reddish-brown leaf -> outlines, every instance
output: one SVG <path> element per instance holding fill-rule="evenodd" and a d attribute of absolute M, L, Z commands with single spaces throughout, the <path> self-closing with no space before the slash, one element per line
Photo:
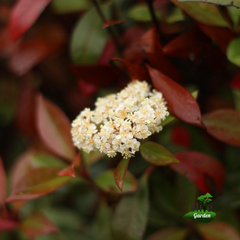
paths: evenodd
<path fill-rule="evenodd" d="M 144 58 L 144 52 L 137 46 L 136 41 L 137 43 L 142 36 L 144 32 L 144 31 L 142 28 L 138 27 L 132 27 L 134 28 L 129 28 L 124 32 L 123 39 L 124 49 L 122 53 L 122 57 L 126 60 L 132 62 L 130 63 L 135 63 L 137 64 L 141 62 Z"/>
<path fill-rule="evenodd" d="M 91 96 L 97 92 L 99 88 L 96 84 L 90 83 L 81 79 L 78 82 L 78 84 L 79 88 L 83 95 L 87 97 Z"/>
<path fill-rule="evenodd" d="M 22 177 L 14 187 L 11 194 L 6 200 L 6 202 L 9 202 L 23 200 L 29 200 L 34 199 L 54 191 L 60 187 L 64 184 L 71 180 L 71 178 L 69 177 L 62 177 L 58 176 L 58 174 L 62 168 L 60 167 L 39 167 L 30 170 Z"/>
<path fill-rule="evenodd" d="M 216 138 L 226 143 L 231 145 L 240 146 L 240 112 L 235 110 L 229 109 L 220 109 L 222 110 L 217 110 L 204 115 L 203 114 L 202 120 L 203 118 L 203 122 L 207 129 L 207 132 Z"/>
<path fill-rule="evenodd" d="M 229 43 L 235 36 L 235 35 L 233 32 L 226 28 L 210 26 L 208 25 L 198 23 L 198 26 L 206 35 L 217 43 L 224 54 L 226 53 L 226 49 Z"/>
<path fill-rule="evenodd" d="M 104 172 L 95 179 L 95 181 L 96 185 L 104 191 L 108 193 L 121 194 L 123 194 L 137 191 L 139 183 L 138 182 L 138 181 L 133 174 L 128 171 L 127 171 L 125 176 L 124 183 L 121 190 L 120 190 L 118 185 L 116 185 L 115 178 L 115 174 L 113 169 L 112 169 Z"/>
<path fill-rule="evenodd" d="M 18 0 L 13 9 L 10 19 L 10 27 L 12 38 L 15 40 L 28 30 L 39 16 L 43 10 L 49 3 L 52 0 L 33 0 L 35 1 L 29 0 Z"/>
<path fill-rule="evenodd" d="M 136 64 L 131 63 L 123 59 L 119 58 L 114 58 L 111 60 L 117 60 L 123 62 L 128 72 L 128 74 L 131 80 L 148 81 L 150 81 L 150 79 L 148 71 L 146 67 Z"/>
<path fill-rule="evenodd" d="M 0 158 L 0 208 L 2 204 L 4 204 L 5 199 L 7 191 L 7 184 L 6 175 L 3 163 L 1 157 Z"/>
<path fill-rule="evenodd" d="M 230 84 L 231 87 L 236 89 L 240 89 L 240 73 L 236 75 L 233 79 Z"/>
<path fill-rule="evenodd" d="M 240 236 L 238 232 L 232 226 L 225 222 L 212 222 L 207 224 L 201 223 L 197 225 L 197 229 L 204 240 L 231 240 L 240 240 Z"/>
<path fill-rule="evenodd" d="M 212 191 L 211 187 L 207 185 L 205 177 L 205 174 L 212 178 L 214 181 L 219 192 L 221 191 L 223 182 L 225 175 L 225 170 L 223 166 L 215 159 L 205 154 L 198 152 L 192 151 L 188 151 L 190 152 L 180 152 L 176 154 L 175 155 L 176 158 L 180 160 L 180 163 L 170 165 L 170 167 L 174 170 L 179 173 L 187 176 L 189 180 L 193 182 L 199 189 L 200 191 L 204 193 L 209 192 L 213 192 Z"/>
<path fill-rule="evenodd" d="M 98 65 L 109 65 L 110 60 L 113 58 L 116 51 L 116 47 L 114 41 L 110 40 L 106 43 L 104 50 L 103 48 L 103 50 L 102 54 L 99 60 L 98 61 Z"/>
<path fill-rule="evenodd" d="M 17 47 L 19 43 L 17 41 L 16 43 L 12 40 L 9 28 L 7 27 L 5 28 L 0 30 L 0 56 L 7 57 L 8 57 L 14 52 Z"/>
<path fill-rule="evenodd" d="M 193 29 L 186 33 L 181 35 L 178 37 L 169 42 L 165 47 L 164 45 L 163 51 L 164 55 L 172 57 L 186 58 L 190 58 L 190 59 L 201 54 L 206 46 L 208 42 L 207 38 L 198 29 L 194 28 Z"/>
<path fill-rule="evenodd" d="M 34 80 L 32 76 L 30 75 L 26 75 L 22 80 L 17 103 L 17 107 L 16 118 L 15 118 L 18 129 L 21 133 L 28 137 L 34 142 L 37 138 L 37 132 L 35 122 L 35 117 L 36 95 L 36 90 L 34 86 Z"/>
<path fill-rule="evenodd" d="M 33 149 L 29 149 L 26 151 L 17 158 L 19 159 L 16 159 L 12 168 L 11 171 L 10 177 L 11 187 L 14 188 L 21 178 L 30 170 L 31 166 L 31 162 L 34 152 L 34 150 Z"/>
<path fill-rule="evenodd" d="M 82 161 L 81 159 L 80 152 L 75 158 L 71 165 L 72 166 L 69 166 L 65 168 L 58 173 L 58 176 L 64 177 L 65 176 L 76 177 L 74 169 L 75 167 L 79 167 L 80 166 Z"/>
<path fill-rule="evenodd" d="M 97 86 L 107 86 L 114 81 L 118 80 L 119 74 L 114 68 L 110 66 L 92 65 L 90 66 L 72 66 L 72 69 L 75 75 L 79 80 L 81 79 L 85 81 L 96 85 Z"/>
<path fill-rule="evenodd" d="M 175 116 L 181 120 L 187 123 L 195 125 L 201 127 L 203 127 L 201 120 L 201 115 L 199 107 L 196 101 L 190 93 L 185 89 L 177 83 L 172 80 L 168 77 L 157 70 L 152 68 L 148 66 L 148 69 L 154 86 L 156 90 L 161 92 L 163 93 L 163 97 L 166 99 L 168 108 L 171 114 Z"/>
<path fill-rule="evenodd" d="M 11 56 L 10 60 L 9 61 L 9 66 L 10 70 L 19 75 L 23 75 L 29 72 L 30 69 L 47 57 L 52 54 L 56 52 L 57 48 L 56 49 L 56 45 L 52 44 L 52 43 L 42 39 L 37 39 L 39 40 L 31 40 L 25 41 L 21 44 L 19 46 L 14 52 Z"/>
<path fill-rule="evenodd" d="M 167 240 L 185 240 L 186 236 L 187 236 L 188 232 L 186 228 L 175 227 L 171 227 L 169 228 L 165 228 L 158 231 L 152 234 L 151 236 L 146 239 L 149 240 L 158 240 L 162 239 Z"/>
<path fill-rule="evenodd" d="M 22 221 L 21 226 L 22 230 L 27 234 L 31 236 L 37 236 L 46 234 L 59 231 L 59 230 L 44 214 L 40 212 L 36 212 L 29 216 L 25 219 Z"/>
<path fill-rule="evenodd" d="M 151 63 L 152 67 L 157 69 L 171 78 L 175 80 L 179 80 L 181 77 L 181 75 L 172 64 L 169 60 L 165 58 L 163 54 L 162 47 L 158 39 L 157 34 L 155 28 L 152 28 L 146 33 L 144 35 L 138 43 L 138 46 L 145 51 L 146 54 L 150 63 Z"/>
<path fill-rule="evenodd" d="M 62 110 L 57 106 L 48 100 L 43 97 L 44 96 L 39 95 L 37 99 L 37 128 L 40 136 L 44 143 L 54 152 L 58 155 L 72 161 L 76 155 L 76 151 L 73 145 L 71 136 L 70 132 L 71 126 L 69 120 Z"/>
<path fill-rule="evenodd" d="M 108 20 L 104 21 L 104 22 L 102 26 L 102 30 L 103 29 L 110 26 L 117 24 L 119 24 L 127 22 L 127 20 Z"/>
<path fill-rule="evenodd" d="M 114 178 L 117 185 L 122 192 L 122 188 L 126 174 L 128 167 L 130 159 L 131 158 L 123 158 L 119 163 L 114 172 Z"/>
<path fill-rule="evenodd" d="M 185 148 L 189 148 L 190 146 L 191 141 L 189 131 L 184 127 L 180 125 L 175 125 L 172 129 L 170 138 L 172 143 L 176 144 Z"/>
<path fill-rule="evenodd" d="M 162 47 L 160 42 L 159 41 L 157 32 L 155 28 L 154 27 L 149 30 L 143 35 L 138 43 L 138 46 L 147 53 L 154 53 L 158 50 L 160 54 L 162 51 Z"/>

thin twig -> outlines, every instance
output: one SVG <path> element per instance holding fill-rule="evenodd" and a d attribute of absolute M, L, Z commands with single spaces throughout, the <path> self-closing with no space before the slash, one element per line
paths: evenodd
<path fill-rule="evenodd" d="M 146 0 L 151 16 L 154 26 L 155 27 L 158 34 L 158 37 L 160 41 L 160 30 L 159 23 L 156 17 L 153 6 L 153 0 Z"/>
<path fill-rule="evenodd" d="M 116 46 L 119 52 L 121 52 L 122 48 L 122 46 L 119 42 L 117 37 L 114 32 L 111 28 L 112 27 L 107 27 L 107 29 L 108 33 L 115 43 Z M 98 0 L 91 0 L 99 15 L 103 22 L 103 24 L 106 20 L 106 19 L 97 1 Z"/>

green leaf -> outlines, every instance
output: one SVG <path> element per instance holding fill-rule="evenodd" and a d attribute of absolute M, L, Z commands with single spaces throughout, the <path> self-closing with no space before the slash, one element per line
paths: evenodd
<path fill-rule="evenodd" d="M 150 236 L 147 240 L 158 240 L 162 239 L 167 240 L 185 240 L 188 233 L 187 229 L 185 228 L 176 227 L 172 227 L 170 228 L 166 228 L 156 232 Z"/>
<path fill-rule="evenodd" d="M 86 13 L 83 17 L 81 17 L 74 30 L 71 39 L 71 43 L 70 48 L 72 60 L 75 64 L 83 64 L 87 65 L 89 64 L 93 64 L 97 62 L 103 50 L 108 38 L 106 30 L 101 29 L 102 25 L 102 21 L 99 16 L 95 9 L 92 9 Z M 106 13 L 106 8 L 101 9 Z"/>
<path fill-rule="evenodd" d="M 173 121 L 174 119 L 175 121 L 175 117 L 171 115 L 167 116 L 165 120 L 162 121 L 160 125 L 163 126 L 164 126 Z"/>
<path fill-rule="evenodd" d="M 93 224 L 92 229 L 92 235 L 93 235 L 91 239 L 96 239 L 96 240 L 100 238 L 103 239 L 110 240 L 114 239 L 112 237 L 112 226 L 111 222 L 112 220 L 112 216 L 111 211 L 105 202 L 102 202 L 99 209 L 98 210 L 97 215 Z"/>
<path fill-rule="evenodd" d="M 128 11 L 128 17 L 136 21 L 140 21 L 145 22 L 151 21 L 152 18 L 147 5 L 143 4 L 138 4 L 134 6 Z M 161 15 L 159 11 L 155 10 L 155 14 L 158 19 L 162 18 L 161 17 Z"/>
<path fill-rule="evenodd" d="M 113 232 L 114 240 L 138 240 L 142 239 L 146 225 L 148 217 L 148 212 L 149 204 L 148 199 L 147 176 L 145 175 L 141 178 L 140 183 L 139 190 L 134 194 L 125 195 L 120 202 L 117 207 L 113 220 Z"/>
<path fill-rule="evenodd" d="M 52 2 L 51 4 L 53 9 L 56 13 L 63 14 L 75 12 L 87 10 L 91 7 L 91 3 L 87 0 L 77 0 L 79 1 L 73 0 L 52 0 Z"/>
<path fill-rule="evenodd" d="M 240 49 L 239 47 L 240 43 L 240 39 L 239 37 L 234 39 L 229 43 L 229 44 L 227 48 L 227 57 L 229 61 L 238 66 L 240 66 Z"/>
<path fill-rule="evenodd" d="M 239 28 L 238 24 L 239 26 L 240 15 L 240 9 L 232 7 L 227 7 L 228 12 L 231 18 L 231 19 L 233 22 L 235 29 L 236 30 L 240 29 Z"/>
<path fill-rule="evenodd" d="M 32 155 L 31 167 L 35 168 L 38 167 L 55 167 L 53 166 L 59 167 L 63 167 L 63 168 L 67 166 L 62 160 L 54 156 L 44 153 L 36 153 Z"/>
<path fill-rule="evenodd" d="M 182 214 L 177 204 L 178 198 L 176 198 L 176 191 L 173 191 L 174 187 L 174 183 L 170 182 L 166 176 L 164 176 L 161 168 L 159 168 L 150 176 L 149 183 L 151 195 L 150 196 L 150 200 L 151 204 L 150 208 L 153 208 L 156 213 L 157 211 L 156 217 L 156 218 L 160 218 L 157 215 L 159 213 L 164 216 L 164 220 L 166 221 L 166 225 L 170 223 L 170 224 L 174 224 L 172 223 L 176 218 L 178 222 L 179 218 L 181 218 Z M 160 182 L 162 184 L 159 186 Z"/>
<path fill-rule="evenodd" d="M 236 110 L 240 111 L 240 90 L 238 89 L 232 89 L 233 93 L 234 101 Z"/>
<path fill-rule="evenodd" d="M 159 144 L 154 142 L 147 142 L 142 144 L 141 143 L 140 150 L 141 154 L 144 159 L 148 162 L 154 165 L 161 166 L 169 165 L 170 164 L 175 163 L 179 163 L 179 159 L 178 161 L 169 151 Z"/>
<path fill-rule="evenodd" d="M 21 224 L 21 227 L 24 232 L 31 236 L 36 236 L 45 234 L 58 231 L 58 228 L 54 226 L 52 222 L 42 213 L 41 212 L 37 212 L 29 216 L 25 219 L 23 221 Z"/>
<path fill-rule="evenodd" d="M 100 160 L 107 155 L 103 153 L 102 153 L 97 150 L 93 151 L 89 152 L 91 153 L 87 153 L 83 151 L 82 153 L 82 157 L 85 164 L 89 167 L 93 164 Z"/>
<path fill-rule="evenodd" d="M 192 91 L 192 95 L 194 98 L 195 99 L 199 98 L 198 97 L 199 91 L 197 90 L 193 92 Z"/>
<path fill-rule="evenodd" d="M 192 202 L 193 204 L 196 200 L 197 194 L 197 189 L 192 182 L 187 179 L 186 177 L 179 174 L 177 174 L 177 188 L 176 193 L 179 197 L 176 199 L 179 206 L 181 210 L 181 212 L 185 214 L 187 212 L 191 210 L 190 207 Z"/>
<path fill-rule="evenodd" d="M 36 168 L 32 169 L 25 174 L 14 187 L 14 188 L 11 194 L 6 200 L 8 202 L 20 200 L 29 200 L 37 198 L 41 196 L 49 193 L 56 190 L 64 184 L 71 180 L 71 177 L 59 177 L 58 174 L 62 169 L 61 167 L 38 167 L 40 168 Z"/>
<path fill-rule="evenodd" d="M 125 177 L 128 167 L 130 159 L 131 158 L 123 158 L 119 163 L 114 172 L 114 178 L 116 183 L 120 190 L 122 190 L 122 188 L 124 181 Z"/>
<path fill-rule="evenodd" d="M 171 24 L 176 22 L 185 20 L 184 14 L 183 14 L 182 10 L 178 7 L 174 7 L 173 9 L 167 17 L 166 20 L 167 23 Z"/>
<path fill-rule="evenodd" d="M 223 17 L 220 12 L 217 6 L 205 3 L 200 3 L 199 0 L 195 0 L 191 0 L 191 2 L 183 1 L 171 0 L 174 4 L 181 8 L 184 11 L 191 17 L 198 22 L 201 23 L 212 26 L 227 27 L 228 27 L 228 24 Z M 197 1 L 197 3 L 193 2 Z"/>
<path fill-rule="evenodd" d="M 217 4 L 215 5 L 231 6 L 239 8 L 240 6 L 240 1 L 238 0 L 201 0 L 203 1 L 199 0 L 177 0 L 180 2 L 195 2 L 202 3 L 200 2 L 208 3 Z"/>
<path fill-rule="evenodd" d="M 107 192 L 114 193 L 118 193 L 120 194 L 128 192 L 135 192 L 138 188 L 138 182 L 136 178 L 129 172 L 126 173 L 126 175 L 124 183 L 121 191 L 116 184 L 115 180 L 114 179 L 114 170 L 108 170 L 99 176 L 95 179 L 95 183 L 102 189 Z"/>
<path fill-rule="evenodd" d="M 18 184 L 19 180 L 25 175 L 32 169 L 42 167 L 59 167 L 63 168 L 67 166 L 67 164 L 65 163 L 60 159 L 53 156 L 49 154 L 33 151 L 35 150 L 30 149 L 26 151 L 16 160 L 11 172 L 11 182 L 13 189 L 16 184 Z"/>

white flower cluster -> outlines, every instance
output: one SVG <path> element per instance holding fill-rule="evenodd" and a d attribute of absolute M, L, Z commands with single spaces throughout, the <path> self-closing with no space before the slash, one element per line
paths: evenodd
<path fill-rule="evenodd" d="M 133 81 L 124 89 L 119 93 L 109 95 L 103 98 L 98 98 L 95 104 L 96 108 L 92 111 L 87 108 L 73 121 L 71 130 L 73 141 L 75 146 L 87 152 L 97 149 L 110 157 L 114 157 L 118 151 L 126 158 L 133 156 L 135 152 L 139 150 L 140 143 L 138 139 L 145 139 L 155 132 L 159 132 L 162 128 L 160 124 L 169 114 L 166 107 L 166 103 L 162 97 L 162 93 L 155 91 L 157 90 L 150 91 L 150 86 L 145 82 Z"/>

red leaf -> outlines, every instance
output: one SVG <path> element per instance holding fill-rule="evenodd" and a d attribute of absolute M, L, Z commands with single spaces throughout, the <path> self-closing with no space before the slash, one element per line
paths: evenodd
<path fill-rule="evenodd" d="M 124 49 L 122 53 L 123 58 L 126 60 L 137 64 L 141 62 L 144 58 L 144 52 L 137 46 L 136 41 L 137 43 L 142 36 L 144 32 L 142 28 L 138 27 L 128 28 L 124 33 L 123 38 Z"/>
<path fill-rule="evenodd" d="M 22 79 L 17 104 L 16 120 L 16 124 L 18 128 L 18 130 L 33 141 L 35 141 L 37 137 L 37 132 L 35 124 L 35 117 L 36 95 L 36 90 L 34 86 L 34 80 L 31 75 L 28 75 Z"/>
<path fill-rule="evenodd" d="M 156 68 L 157 69 L 171 78 L 176 79 L 174 80 L 179 80 L 181 77 L 180 73 L 179 73 L 169 60 L 164 57 L 161 45 L 158 39 L 156 31 L 153 27 L 142 37 L 138 44 L 140 48 L 141 48 L 145 51 L 150 63 L 151 63 L 152 67 Z"/>
<path fill-rule="evenodd" d="M 77 78 L 100 87 L 104 86 L 108 86 L 112 82 L 117 80 L 119 76 L 119 74 L 113 67 L 109 66 L 93 65 L 89 65 L 91 66 L 72 66 L 72 69 L 74 73 Z"/>
<path fill-rule="evenodd" d="M 129 76 L 131 80 L 148 81 L 150 81 L 150 79 L 148 71 L 146 67 L 144 66 L 139 66 L 141 65 L 131 63 L 123 59 L 119 58 L 114 58 L 111 60 L 118 60 L 124 63 L 124 64 L 127 69 Z"/>
<path fill-rule="evenodd" d="M 198 27 L 209 37 L 217 43 L 224 54 L 226 53 L 226 49 L 229 43 L 235 36 L 235 35 L 233 32 L 226 28 L 210 26 L 208 25 L 198 23 Z"/>
<path fill-rule="evenodd" d="M 21 76 L 29 72 L 30 69 L 47 57 L 56 52 L 57 48 L 55 47 L 57 46 L 52 43 L 42 39 L 38 39 L 40 40 L 30 40 L 26 41 L 19 45 L 19 46 L 16 50 L 12 55 L 9 61 L 9 68 L 15 73 Z"/>
<path fill-rule="evenodd" d="M 70 131 L 71 128 L 69 120 L 62 110 L 57 106 L 51 102 L 40 95 L 39 94 L 37 101 L 37 128 L 40 136 L 44 143 L 54 152 L 58 155 L 72 161 L 76 155 L 76 151 L 73 145 L 71 136 Z"/>
<path fill-rule="evenodd" d="M 10 35 L 10 31 L 8 27 L 1 29 L 0 34 L 0 56 L 7 57 L 8 57 L 14 52 L 17 47 L 19 43 L 18 42 L 16 43 L 13 41 Z"/>
<path fill-rule="evenodd" d="M 19 224 L 18 222 L 13 220 L 7 219 L 1 219 L 0 217 L 0 234 L 2 230 L 3 231 L 11 231 L 16 229 L 17 227 L 18 229 Z"/>
<path fill-rule="evenodd" d="M 80 166 L 81 162 L 82 162 L 80 154 L 80 152 L 75 158 L 71 165 L 72 166 L 70 166 L 66 168 L 65 168 L 58 173 L 58 176 L 64 177 L 65 176 L 76 177 L 75 173 L 74 168 Z"/>
<path fill-rule="evenodd" d="M 174 39 L 166 45 L 163 49 L 164 55 L 171 56 L 169 57 L 189 58 L 194 57 L 200 55 L 203 51 L 206 46 L 206 43 L 208 43 L 206 36 L 203 35 L 200 31 L 195 28 L 193 28 L 193 29 L 186 33 Z"/>
<path fill-rule="evenodd" d="M 173 127 L 171 133 L 171 142 L 178 145 L 183 147 L 188 148 L 190 147 L 190 141 L 191 143 L 190 135 L 187 129 L 179 125 L 177 125 Z"/>
<path fill-rule="evenodd" d="M 63 168 L 59 167 L 40 167 L 32 169 L 25 174 L 14 187 L 11 194 L 6 200 L 6 202 L 16 201 L 21 200 L 29 200 L 37 198 L 41 196 L 49 193 L 56 190 L 71 179 L 70 177 L 59 177 L 58 175 L 59 171 Z"/>
<path fill-rule="evenodd" d="M 116 48 L 115 43 L 111 40 L 109 40 L 106 44 L 101 56 L 99 60 L 98 61 L 98 65 L 109 65 L 109 62 L 114 55 L 116 51 Z"/>
<path fill-rule="evenodd" d="M 152 28 L 146 32 L 142 37 L 138 43 L 139 47 L 145 51 L 145 52 L 150 53 L 156 53 L 154 52 L 159 51 L 160 54 L 162 52 L 162 48 L 161 44 L 158 39 L 158 35 L 156 29 L 154 28 Z"/>
<path fill-rule="evenodd" d="M 154 86 L 156 90 L 161 92 L 163 93 L 163 97 L 166 99 L 170 113 L 186 123 L 192 124 L 201 127 L 203 127 L 201 120 L 201 115 L 199 107 L 196 101 L 189 92 L 177 83 L 172 80 L 168 77 L 157 70 L 152 68 L 148 66 L 148 69 Z"/>
<path fill-rule="evenodd" d="M 235 110 L 229 109 L 220 109 L 222 110 L 217 110 L 204 115 L 203 116 L 203 122 L 207 129 L 207 132 L 216 138 L 228 144 L 234 145 L 236 146 L 240 146 L 240 112 Z"/>
<path fill-rule="evenodd" d="M 0 158 L 0 208 L 4 203 L 7 191 L 7 184 L 6 175 L 3 163 L 1 157 Z"/>
<path fill-rule="evenodd" d="M 95 93 L 96 93 L 99 88 L 99 87 L 95 85 L 97 84 L 90 83 L 86 81 L 80 79 L 78 82 L 78 85 L 82 93 L 87 97 L 91 96 Z"/>
<path fill-rule="evenodd" d="M 189 180 L 193 182 L 199 189 L 200 191 L 204 193 L 208 192 L 212 192 L 212 190 L 206 183 L 204 174 L 206 174 L 213 179 L 219 192 L 221 191 L 223 182 L 225 175 L 225 170 L 223 166 L 218 161 L 211 157 L 205 154 L 198 152 L 191 151 L 187 152 L 180 152 L 176 154 L 175 155 L 176 158 L 180 160 L 180 163 L 170 165 L 170 167 L 174 170 L 179 173 L 187 176 Z"/>
<path fill-rule="evenodd" d="M 14 7 L 11 15 L 10 22 L 10 27 L 12 38 L 15 40 L 28 30 L 39 16 L 44 9 L 49 3 L 52 0 L 33 0 L 35 1 L 29 0 L 18 0 L 18 1 Z"/>
<path fill-rule="evenodd" d="M 124 23 L 128 21 L 126 20 L 106 20 L 108 21 L 104 21 L 102 28 L 103 29 L 110 26 L 117 24 Z"/>
<path fill-rule="evenodd" d="M 201 223 L 197 225 L 197 229 L 204 240 L 220 240 L 218 239 L 225 240 L 240 240 L 240 236 L 239 234 L 232 226 L 225 222 L 212 222 L 207 224 Z"/>
<path fill-rule="evenodd" d="M 122 192 L 122 189 L 124 181 L 127 171 L 130 159 L 131 158 L 123 158 L 119 163 L 114 172 L 114 178 L 117 185 Z"/>
<path fill-rule="evenodd" d="M 31 166 L 31 162 L 34 152 L 34 150 L 30 149 L 21 154 L 20 156 L 15 162 L 11 172 L 10 179 L 11 184 L 12 188 L 14 188 L 21 178 L 30 170 Z"/>
<path fill-rule="evenodd" d="M 236 75 L 233 79 L 230 84 L 231 87 L 236 89 L 240 89 L 240 73 Z"/>
<path fill-rule="evenodd" d="M 21 227 L 23 231 L 27 234 L 31 236 L 37 236 L 50 233 L 59 231 L 59 230 L 43 213 L 39 212 L 38 212 L 36 213 L 35 213 L 23 220 L 22 224 L 21 222 Z"/>

